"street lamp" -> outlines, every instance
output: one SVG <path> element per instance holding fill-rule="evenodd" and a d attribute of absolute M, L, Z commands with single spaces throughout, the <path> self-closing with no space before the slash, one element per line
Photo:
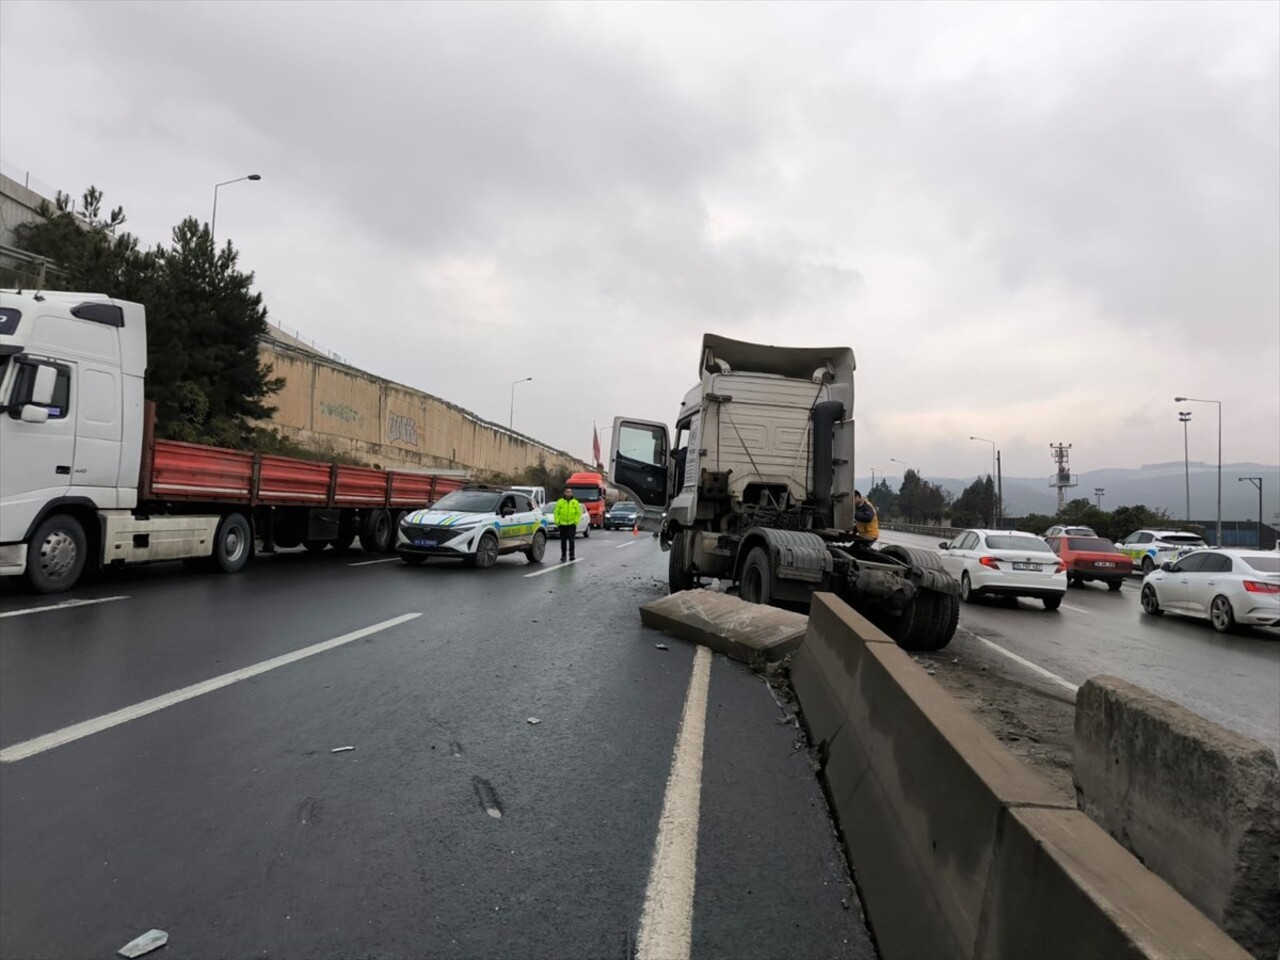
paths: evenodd
<path fill-rule="evenodd" d="M 1263 499 L 1262 488 L 1263 477 L 1239 477 L 1238 482 L 1248 481 L 1256 487 L 1258 491 L 1258 518 L 1257 549 L 1262 551 L 1262 529 L 1263 525 L 1262 516 L 1262 503 Z"/>
<path fill-rule="evenodd" d="M 533 377 L 529 376 L 512 382 L 511 387 L 511 403 L 509 417 L 509 429 L 513 429 L 514 407 L 514 398 L 515 386 L 520 383 L 532 381 Z"/>
<path fill-rule="evenodd" d="M 1179 411 L 1179 420 L 1184 426 L 1184 470 L 1186 489 L 1186 520 L 1189 525 L 1191 520 L 1189 482 L 1189 462 L 1188 441 L 1187 434 L 1188 430 L 1187 425 L 1193 416 L 1190 411 Z"/>
<path fill-rule="evenodd" d="M 1175 397 L 1173 402 L 1192 402 L 1213 403 L 1217 405 L 1218 411 L 1218 453 L 1217 476 L 1217 510 L 1215 538 L 1217 547 L 1222 547 L 1222 515 L 1221 511 L 1222 493 L 1221 483 L 1222 479 L 1222 408 L 1221 401 L 1217 400 L 1185 397 Z"/>
<path fill-rule="evenodd" d="M 221 186 L 243 181 L 257 181 L 261 180 L 261 176 L 255 173 L 242 177 L 222 182 L 215 184 L 214 191 L 213 207 L 211 221 L 211 238 L 216 237 L 216 219 L 218 190 Z"/>
<path fill-rule="evenodd" d="M 970 435 L 969 440 L 974 441 L 986 442 L 991 445 L 992 453 L 992 468 L 990 476 L 992 484 L 992 497 L 991 508 L 992 522 L 994 526 L 999 526 L 996 507 L 995 488 L 996 466 L 996 443 L 992 440 Z"/>

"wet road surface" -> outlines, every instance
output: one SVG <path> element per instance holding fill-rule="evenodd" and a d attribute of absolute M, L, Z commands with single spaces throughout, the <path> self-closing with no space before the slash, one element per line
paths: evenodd
<path fill-rule="evenodd" d="M 1070 588 L 1059 611 L 1048 613 L 1039 601 L 1020 599 L 1016 607 L 985 600 L 961 605 L 960 628 L 948 649 L 1000 664 L 1003 673 L 1013 671 L 1057 690 L 1060 695 L 1074 697 L 1068 689 L 993 651 L 983 640 L 989 641 L 1075 686 L 1096 675 L 1109 674 L 1133 682 L 1178 703 L 1230 729 L 1258 739 L 1280 753 L 1280 630 L 1255 628 L 1238 634 L 1216 634 L 1206 621 L 1170 615 L 1158 618 L 1143 615 L 1138 601 L 1140 578 L 1132 577 L 1117 594 L 1096 583 Z M 883 542 L 936 549 L 940 540 L 887 530 L 882 536 Z"/>
<path fill-rule="evenodd" d="M 652 538 L 596 532 L 578 546 L 579 564 L 533 566 L 517 555 L 484 572 L 437 561 L 416 569 L 362 555 L 286 553 L 262 559 L 240 577 L 194 574 L 174 563 L 108 576 L 69 597 L 122 599 L 0 618 L 0 916 L 0 957 L 106 957 L 152 926 L 169 931 L 165 955 L 299 957 L 376 956 L 630 957 L 645 903 L 655 839 L 694 656 L 693 647 L 640 628 L 636 605 L 665 591 L 665 558 Z M 809 758 L 765 683 L 735 663 L 715 657 L 710 667 L 691 936 L 693 955 L 870 957 L 874 955 Z M 0 616 L 61 603 L 4 588 Z M 141 716 L 112 714 L 186 690 Z M 38 738 L 70 728 L 81 737 L 53 747 Z M 207 691 L 197 685 L 230 675 L 224 686 Z"/>

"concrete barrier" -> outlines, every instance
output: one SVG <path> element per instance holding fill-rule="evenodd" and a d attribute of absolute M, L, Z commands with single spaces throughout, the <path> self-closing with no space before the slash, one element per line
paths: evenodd
<path fill-rule="evenodd" d="M 1280 950 L 1280 774 L 1273 751 L 1263 743 L 1225 729 L 1142 688 L 1111 676 L 1087 680 L 1077 694 L 1074 767 L 1078 804 L 1084 812 L 1257 957 L 1274 958 Z"/>
<path fill-rule="evenodd" d="M 798 647 L 805 634 L 808 619 L 800 614 L 776 608 L 746 602 L 736 597 L 709 590 L 690 590 L 676 593 L 642 605 L 640 609 L 642 623 L 686 640 L 707 646 L 714 651 L 748 663 L 759 658 L 769 661 L 777 661 Z"/>
<path fill-rule="evenodd" d="M 885 960 L 977 957 L 1190 956 L 1243 959 L 1248 955 L 1210 921 L 1058 795 L 880 631 L 832 594 L 815 594 L 807 633 L 791 664 L 791 676 L 808 730 L 822 762 L 822 775 L 837 816 L 880 951 Z"/>

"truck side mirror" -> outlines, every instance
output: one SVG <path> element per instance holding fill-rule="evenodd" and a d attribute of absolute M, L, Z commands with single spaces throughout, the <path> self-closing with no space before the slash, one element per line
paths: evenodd
<path fill-rule="evenodd" d="M 57 369 L 51 365 L 41 364 L 36 367 L 35 375 L 30 397 L 26 399 L 26 403 L 35 404 L 45 407 L 52 403 L 57 379 Z M 25 411 L 22 419 L 26 420 Z"/>
<path fill-rule="evenodd" d="M 49 415 L 49 411 L 47 407 L 29 403 L 22 406 L 20 413 L 20 420 L 25 423 L 42 424 L 47 422 Z"/>

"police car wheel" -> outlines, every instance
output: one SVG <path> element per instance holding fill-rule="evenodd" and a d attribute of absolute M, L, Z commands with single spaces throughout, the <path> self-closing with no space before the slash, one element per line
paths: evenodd
<path fill-rule="evenodd" d="M 1144 575 L 1149 574 L 1154 570 L 1154 563 L 1150 556 L 1144 556 L 1141 563 L 1141 570 Z"/>
<path fill-rule="evenodd" d="M 481 537 L 474 556 L 474 566 L 481 568 L 491 567 L 496 563 L 499 553 L 499 547 L 497 538 L 492 532 L 486 532 Z"/>

